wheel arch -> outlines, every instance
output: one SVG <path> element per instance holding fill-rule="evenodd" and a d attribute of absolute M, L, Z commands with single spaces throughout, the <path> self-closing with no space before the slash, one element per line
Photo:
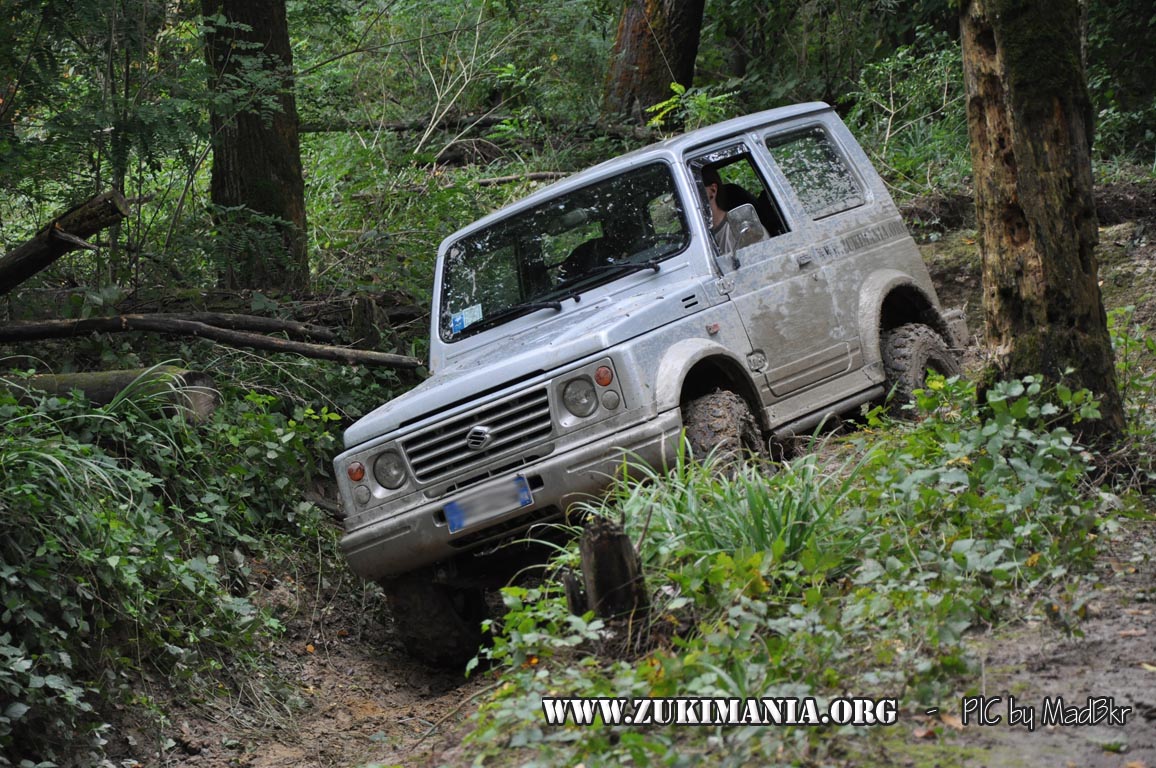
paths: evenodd
<path fill-rule="evenodd" d="M 762 406 L 757 387 L 744 363 L 725 347 L 705 339 L 689 339 L 673 345 L 667 352 L 659 366 L 656 375 L 656 398 L 659 411 L 682 407 L 688 400 L 718 388 L 734 391 L 746 401 L 763 432 L 768 432 L 769 426 L 765 410 Z"/>
<path fill-rule="evenodd" d="M 930 327 L 943 338 L 949 346 L 955 344 L 954 333 L 943 315 L 933 294 L 928 293 L 911 276 L 895 270 L 883 270 L 873 274 L 864 283 L 860 296 L 860 330 L 865 364 L 880 363 L 882 359 L 880 345 L 882 333 L 908 323 L 920 323 Z"/>

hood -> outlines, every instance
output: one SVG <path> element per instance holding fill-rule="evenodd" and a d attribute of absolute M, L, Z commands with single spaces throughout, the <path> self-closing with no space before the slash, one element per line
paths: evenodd
<path fill-rule="evenodd" d="M 564 302 L 563 311 L 540 310 L 468 339 L 472 343 L 454 355 L 447 355 L 447 366 L 413 390 L 381 406 L 349 427 L 343 436 L 347 450 L 409 426 L 418 427 L 435 418 L 443 418 L 476 406 L 482 400 L 500 396 L 511 386 L 551 377 L 568 365 L 603 352 L 616 345 L 704 307 L 707 303 L 699 285 L 683 283 L 665 286 L 666 290 L 624 298 L 607 296 L 589 303 Z M 688 301 L 692 294 L 698 300 Z"/>

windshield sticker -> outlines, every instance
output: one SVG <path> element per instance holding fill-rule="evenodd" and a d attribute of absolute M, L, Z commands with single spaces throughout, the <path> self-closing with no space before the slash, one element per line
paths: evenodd
<path fill-rule="evenodd" d="M 451 332 L 455 334 L 460 332 L 470 325 L 477 322 L 482 319 L 482 308 L 480 303 L 466 308 L 463 312 L 456 313 L 451 316 Z"/>

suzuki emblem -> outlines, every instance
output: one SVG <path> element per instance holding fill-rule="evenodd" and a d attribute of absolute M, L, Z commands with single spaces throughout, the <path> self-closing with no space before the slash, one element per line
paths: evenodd
<path fill-rule="evenodd" d="M 467 433 L 466 442 L 467 447 L 475 451 L 480 451 L 487 447 L 492 441 L 494 437 L 493 431 L 490 427 L 482 425 L 474 425 Z"/>

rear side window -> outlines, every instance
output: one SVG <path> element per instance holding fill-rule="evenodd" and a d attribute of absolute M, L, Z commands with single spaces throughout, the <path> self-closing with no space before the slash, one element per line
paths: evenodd
<path fill-rule="evenodd" d="M 866 201 L 859 183 L 836 148 L 822 128 L 817 126 L 800 132 L 768 138 L 766 145 L 810 217 L 818 219 L 860 206 Z"/>

